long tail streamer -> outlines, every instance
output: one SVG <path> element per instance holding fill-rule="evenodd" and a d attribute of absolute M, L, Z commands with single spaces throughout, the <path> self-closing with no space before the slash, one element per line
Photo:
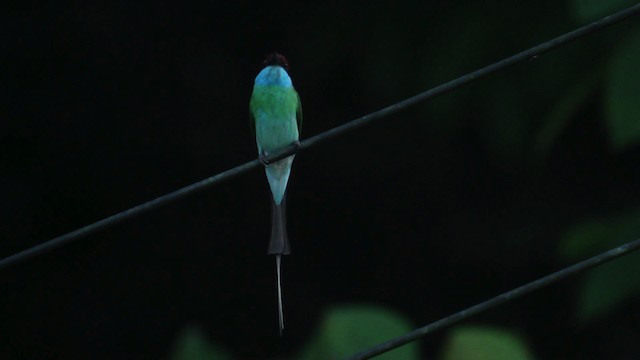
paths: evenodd
<path fill-rule="evenodd" d="M 284 329 L 284 325 L 283 306 L 282 298 L 281 277 L 281 256 L 279 253 L 276 257 L 277 282 L 278 309 L 279 323 L 280 337 Z"/>

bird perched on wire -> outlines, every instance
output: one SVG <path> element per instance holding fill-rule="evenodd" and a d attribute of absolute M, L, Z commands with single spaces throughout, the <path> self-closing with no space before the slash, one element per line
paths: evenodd
<path fill-rule="evenodd" d="M 272 206 L 272 225 L 270 242 L 268 248 L 268 254 L 276 255 L 277 288 L 279 329 L 281 335 L 284 328 L 284 322 L 281 279 L 281 256 L 290 254 L 290 248 L 286 226 L 286 190 L 295 154 L 268 164 L 265 158 L 270 154 L 291 145 L 300 146 L 299 139 L 299 133 L 302 120 L 302 112 L 300 98 L 293 86 L 292 81 L 288 73 L 288 64 L 286 58 L 282 55 L 274 52 L 266 57 L 263 68 L 256 77 L 250 101 L 250 112 L 252 119 L 251 123 L 255 133 L 259 158 L 264 165 L 267 179 L 271 190 Z"/>

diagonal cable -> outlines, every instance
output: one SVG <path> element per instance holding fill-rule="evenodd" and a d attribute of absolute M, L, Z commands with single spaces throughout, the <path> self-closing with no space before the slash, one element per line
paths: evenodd
<path fill-rule="evenodd" d="M 615 248 L 609 250 L 570 266 L 518 287 L 480 303 L 446 317 L 406 334 L 387 341 L 351 356 L 346 360 L 359 360 L 368 359 L 389 351 L 425 336 L 438 330 L 448 327 L 461 321 L 467 318 L 527 294 L 568 277 L 590 269 L 621 256 L 629 254 L 640 249 L 640 238 Z"/>
<path fill-rule="evenodd" d="M 453 90 L 473 81 L 537 56 L 608 26 L 614 24 L 640 12 L 640 2 L 638 4 L 540 44 L 531 48 L 455 79 L 409 98 L 326 131 L 305 140 L 297 146 L 291 146 L 266 157 L 267 162 L 273 162 L 325 141 L 361 127 L 374 121 L 386 117 L 409 107 Z M 64 245 L 73 241 L 117 224 L 128 219 L 172 202 L 251 170 L 260 166 L 260 162 L 256 159 L 195 183 L 113 215 L 10 256 L 0 260 L 0 269 L 5 268 Z"/>

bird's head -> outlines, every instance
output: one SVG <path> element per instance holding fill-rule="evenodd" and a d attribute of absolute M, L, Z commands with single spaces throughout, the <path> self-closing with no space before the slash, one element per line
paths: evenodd
<path fill-rule="evenodd" d="M 292 87 L 292 82 L 290 77 L 288 74 L 288 64 L 286 58 L 280 54 L 275 52 L 268 55 L 264 61 L 264 69 L 261 70 L 255 80 L 255 85 L 262 86 L 275 86 Z"/>
<path fill-rule="evenodd" d="M 279 66 L 283 68 L 288 71 L 288 63 L 286 58 L 282 55 L 276 52 L 273 52 L 266 57 L 263 63 L 264 66 Z"/>

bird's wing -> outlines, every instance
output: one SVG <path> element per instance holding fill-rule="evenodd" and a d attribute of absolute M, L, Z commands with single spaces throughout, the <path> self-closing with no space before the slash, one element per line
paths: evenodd
<path fill-rule="evenodd" d="M 303 115 L 300 97 L 298 93 L 296 91 L 297 100 L 296 117 L 298 128 L 299 135 L 301 132 L 301 128 L 303 120 Z"/>
<path fill-rule="evenodd" d="M 255 139 L 255 118 L 253 113 L 250 109 L 249 114 L 249 125 L 251 132 L 252 135 Z"/>
<path fill-rule="evenodd" d="M 249 108 L 249 126 L 252 134 L 255 139 L 255 122 L 254 107 L 254 103 L 255 89 L 253 94 L 252 92 L 252 94 L 250 99 Z"/>

